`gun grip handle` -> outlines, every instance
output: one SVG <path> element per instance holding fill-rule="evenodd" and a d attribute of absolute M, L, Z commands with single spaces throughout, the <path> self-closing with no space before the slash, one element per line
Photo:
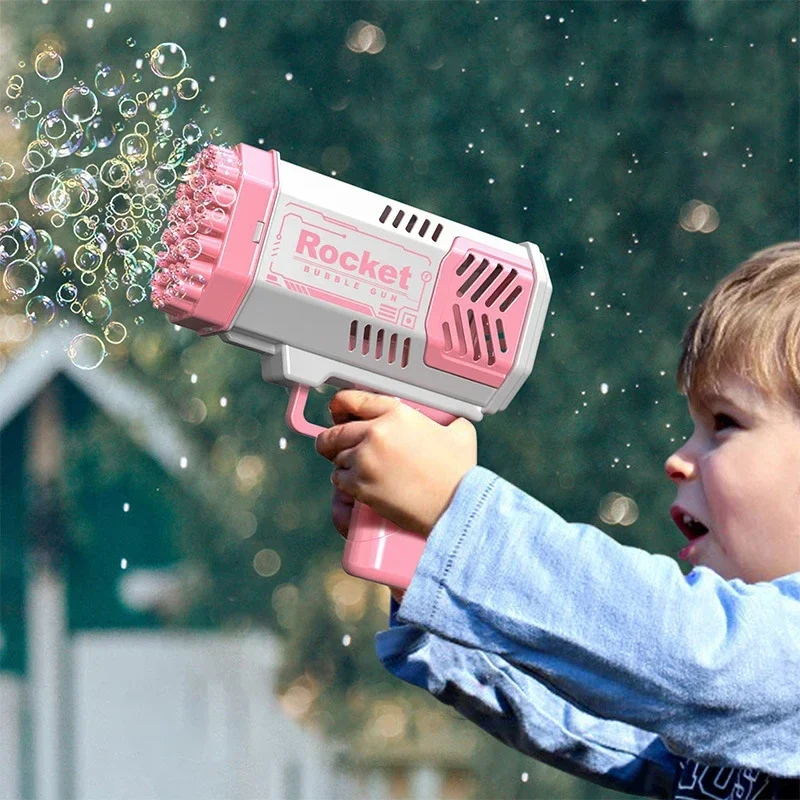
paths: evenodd
<path fill-rule="evenodd" d="M 426 537 L 403 529 L 379 515 L 370 507 L 356 500 L 354 506 L 342 561 L 343 568 L 348 574 L 400 589 L 407 589 L 425 546 Z M 286 423 L 291 430 L 315 438 L 327 428 L 307 421 L 304 412 L 309 390 L 308 386 L 294 384 L 286 412 Z M 440 424 L 447 425 L 456 419 L 455 415 L 401 398 L 402 402 L 427 416 Z"/>

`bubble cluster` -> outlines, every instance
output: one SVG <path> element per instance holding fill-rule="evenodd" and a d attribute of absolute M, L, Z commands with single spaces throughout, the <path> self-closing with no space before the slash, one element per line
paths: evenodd
<path fill-rule="evenodd" d="M 114 306 L 133 307 L 145 301 L 158 256 L 169 248 L 159 240 L 176 192 L 195 157 L 220 134 L 208 131 L 191 115 L 208 113 L 207 106 L 193 108 L 202 91 L 182 46 L 167 41 L 157 45 L 129 64 L 97 63 L 87 79 L 72 78 L 56 45 L 44 44 L 34 56 L 29 73 L 22 69 L 5 80 L 6 115 L 0 122 L 11 126 L 9 152 L 0 152 L 0 181 L 4 186 L 0 212 L 0 310 L 23 314 L 32 325 L 40 327 L 56 323 L 65 328 L 73 314 L 98 332 L 76 335 L 66 351 L 76 367 L 92 370 L 105 360 L 107 347 L 124 343 L 129 329 L 114 317 Z M 128 39 L 129 48 L 136 48 L 136 41 Z"/>

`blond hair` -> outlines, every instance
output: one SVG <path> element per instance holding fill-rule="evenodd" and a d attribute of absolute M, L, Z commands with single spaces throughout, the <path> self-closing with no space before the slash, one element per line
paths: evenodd
<path fill-rule="evenodd" d="M 755 253 L 716 285 L 687 328 L 681 342 L 682 353 L 677 372 L 678 388 L 696 409 L 707 406 L 706 397 L 720 391 L 722 378 L 729 373 L 747 380 L 771 399 L 787 402 L 800 411 L 800 240 L 775 245 Z"/>

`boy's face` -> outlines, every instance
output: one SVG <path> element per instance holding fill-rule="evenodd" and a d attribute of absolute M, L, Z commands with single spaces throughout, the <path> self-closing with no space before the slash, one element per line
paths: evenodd
<path fill-rule="evenodd" d="M 800 413 L 766 397 L 746 381 L 732 376 L 724 379 L 720 395 L 709 399 L 706 407 L 699 409 L 689 408 L 695 427 L 692 437 L 666 460 L 665 471 L 677 488 L 676 504 L 670 509 L 673 519 L 690 541 L 680 555 L 693 565 L 709 567 L 726 579 L 739 578 L 749 583 L 771 580 L 800 570 Z M 685 514 L 694 518 L 686 523 Z"/>

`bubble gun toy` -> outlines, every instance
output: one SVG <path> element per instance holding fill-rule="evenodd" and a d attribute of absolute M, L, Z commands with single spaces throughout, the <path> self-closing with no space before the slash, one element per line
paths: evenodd
<path fill-rule="evenodd" d="M 443 426 L 461 416 L 473 421 L 506 408 L 532 370 L 552 288 L 544 257 L 534 243 L 515 244 L 281 160 L 278 153 L 241 144 L 234 147 L 206 146 L 188 169 L 171 208 L 151 286 L 153 305 L 168 314 L 170 322 L 261 353 L 263 379 L 291 389 L 285 421 L 292 430 L 315 438 L 324 428 L 305 419 L 304 411 L 309 389 L 326 383 L 337 388 L 355 388 L 395 396 Z M 407 588 L 426 542 L 422 536 L 395 526 L 361 502 L 355 503 L 342 563 L 349 574 L 402 589 Z"/>

